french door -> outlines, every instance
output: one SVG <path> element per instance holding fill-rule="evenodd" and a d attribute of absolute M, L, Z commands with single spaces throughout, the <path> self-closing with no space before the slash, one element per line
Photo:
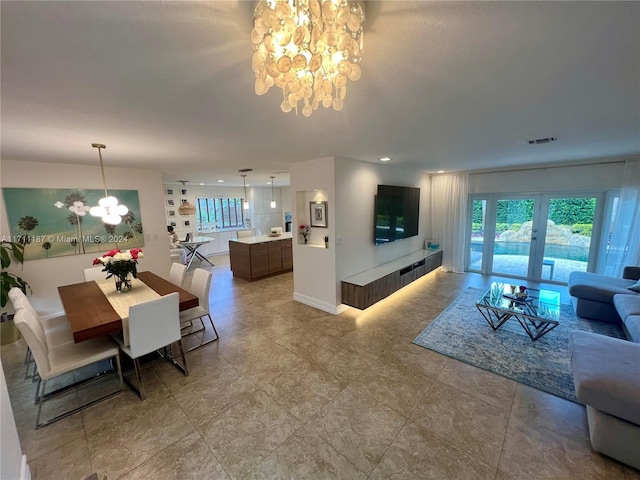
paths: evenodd
<path fill-rule="evenodd" d="M 468 240 L 467 270 L 490 274 L 520 278 L 535 281 L 566 283 L 571 271 L 587 271 L 590 265 L 595 265 L 597 254 L 602 220 L 602 194 L 589 194 L 481 195 L 471 197 L 470 230 L 471 234 Z"/>

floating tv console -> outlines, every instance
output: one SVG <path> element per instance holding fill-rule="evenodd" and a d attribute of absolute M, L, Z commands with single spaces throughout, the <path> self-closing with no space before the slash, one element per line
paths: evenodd
<path fill-rule="evenodd" d="M 342 303 L 360 309 L 365 309 L 402 288 L 406 285 L 441 266 L 442 262 L 442 250 L 421 250 L 411 254 L 373 268 L 342 280 L 341 285 Z"/>

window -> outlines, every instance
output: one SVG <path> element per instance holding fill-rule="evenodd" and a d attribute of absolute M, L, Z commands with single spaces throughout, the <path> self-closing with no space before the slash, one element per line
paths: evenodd
<path fill-rule="evenodd" d="M 244 221 L 242 205 L 242 198 L 197 198 L 197 210 L 196 214 L 200 231 L 207 231 L 219 228 L 224 228 L 235 227 L 244 225 Z"/>

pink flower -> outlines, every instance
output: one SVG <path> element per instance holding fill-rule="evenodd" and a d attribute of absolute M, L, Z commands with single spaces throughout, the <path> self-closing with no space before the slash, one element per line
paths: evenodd
<path fill-rule="evenodd" d="M 116 255 L 116 254 L 121 252 L 120 251 L 119 249 L 113 249 L 105 254 L 104 257 L 112 257 Z"/>

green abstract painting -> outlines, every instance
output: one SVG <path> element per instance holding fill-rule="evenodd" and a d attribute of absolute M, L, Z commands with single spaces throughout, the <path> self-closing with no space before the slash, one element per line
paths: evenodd
<path fill-rule="evenodd" d="M 115 196 L 121 204 L 126 205 L 129 210 L 119 225 L 109 225 L 102 222 L 101 218 L 92 216 L 84 207 L 97 206 L 100 198 L 104 197 L 104 190 L 71 189 L 3 188 L 4 197 L 10 229 L 10 237 L 4 236 L 2 241 L 11 241 L 25 244 L 24 259 L 29 260 L 69 255 L 88 254 L 99 254 L 115 248 L 125 249 L 144 247 L 143 227 L 137 190 L 110 190 L 109 194 Z"/>

